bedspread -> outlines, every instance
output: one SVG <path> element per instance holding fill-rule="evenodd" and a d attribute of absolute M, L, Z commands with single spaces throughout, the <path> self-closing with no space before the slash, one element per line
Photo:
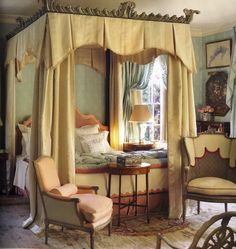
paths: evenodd
<path fill-rule="evenodd" d="M 99 170 L 106 168 L 107 164 L 112 162 L 116 162 L 117 158 L 117 156 L 122 155 L 136 155 L 141 156 L 143 162 L 145 162 L 149 163 L 153 165 L 161 165 L 164 163 L 166 167 L 167 165 L 167 150 L 159 149 L 153 149 L 155 150 L 143 151 L 136 151 L 127 153 L 120 151 L 112 151 L 108 153 L 83 153 L 80 155 L 76 154 L 75 158 L 76 166 L 76 172 L 79 173 L 89 173 L 89 171 L 98 170 L 99 173 L 100 171 Z"/>

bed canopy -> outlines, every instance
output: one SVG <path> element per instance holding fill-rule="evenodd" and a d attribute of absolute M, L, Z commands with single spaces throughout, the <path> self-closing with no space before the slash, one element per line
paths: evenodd
<path fill-rule="evenodd" d="M 26 21 L 21 21 L 20 25 L 9 36 L 6 63 L 7 77 L 6 146 L 9 152 L 12 162 L 14 162 L 15 140 L 15 85 L 21 78 L 21 69 L 34 57 L 36 71 L 35 76 L 32 117 L 31 152 L 30 161 L 35 160 L 40 155 L 46 155 L 53 156 L 57 163 L 60 178 L 62 182 L 73 182 L 75 173 L 74 164 L 74 77 L 75 53 L 78 48 L 99 47 L 104 50 L 109 49 L 111 53 L 110 60 L 110 81 L 109 85 L 110 97 L 110 137 L 112 146 L 118 149 L 123 139 L 119 131 L 122 127 L 122 88 L 121 65 L 122 59 L 131 59 L 140 63 L 148 63 L 153 57 L 164 53 L 169 55 L 168 68 L 167 112 L 169 183 L 169 218 L 179 218 L 182 210 L 181 199 L 181 162 L 182 162 L 180 141 L 183 136 L 196 135 L 194 101 L 193 97 L 192 74 L 195 70 L 195 61 L 189 24 L 193 16 L 198 11 L 184 10 L 185 17 L 165 16 L 143 13 L 139 15 L 134 11 L 135 6 L 133 2 L 122 3 L 118 9 L 112 11 L 75 7 L 65 7 L 49 2 L 34 16 Z M 31 215 L 26 225 L 31 223 L 40 212 L 40 205 L 36 197 L 36 187 L 32 163 L 30 163 L 29 171 L 30 179 L 30 193 Z"/>

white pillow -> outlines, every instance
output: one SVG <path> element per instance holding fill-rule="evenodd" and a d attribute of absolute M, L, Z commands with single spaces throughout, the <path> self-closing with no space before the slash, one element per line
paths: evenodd
<path fill-rule="evenodd" d="M 83 152 L 80 139 L 80 135 L 82 135 L 97 134 L 99 131 L 99 125 L 97 124 L 93 125 L 91 125 L 83 126 L 79 128 L 76 128 L 75 131 L 75 149 L 76 153 L 80 155 L 82 152 L 83 154 Z"/>
<path fill-rule="evenodd" d="M 22 136 L 22 155 L 26 157 L 28 160 L 30 157 L 30 149 L 31 141 L 30 143 L 31 137 L 31 133 L 23 133 Z"/>
<path fill-rule="evenodd" d="M 21 142 L 22 146 L 22 156 L 23 156 L 29 159 L 30 155 L 30 147 L 31 131 L 31 127 L 28 127 L 24 125 L 20 124 L 18 124 L 19 130 L 20 130 L 22 134 L 22 138 Z"/>
<path fill-rule="evenodd" d="M 111 151 L 112 150 L 107 140 L 107 138 L 109 133 L 108 131 L 104 131 L 96 134 L 86 135 L 81 135 L 80 138 L 81 143 L 83 152 L 88 153 L 106 153 Z"/>
<path fill-rule="evenodd" d="M 18 127 L 22 134 L 25 133 L 31 133 L 31 127 L 26 126 L 22 124 L 18 124 Z"/>
<path fill-rule="evenodd" d="M 104 142 L 102 138 L 100 138 L 96 139 L 87 141 L 83 141 L 81 142 L 83 150 L 86 153 L 104 153 L 106 152 L 106 148 Z"/>
<path fill-rule="evenodd" d="M 81 135 L 85 135 L 98 133 L 99 131 L 99 125 L 97 124 L 93 125 L 88 125 L 80 127 L 81 128 L 76 128 L 76 134 Z"/>

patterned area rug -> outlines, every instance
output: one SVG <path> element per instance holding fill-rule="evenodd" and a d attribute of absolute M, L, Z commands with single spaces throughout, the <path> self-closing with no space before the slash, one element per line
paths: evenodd
<path fill-rule="evenodd" d="M 156 214 L 152 214 L 154 213 L 150 214 L 150 222 L 148 225 L 146 218 L 146 216 L 141 216 L 121 217 L 121 221 L 120 226 L 116 226 L 117 222 L 116 218 L 113 222 L 112 233 L 123 236 L 148 236 L 155 235 L 159 232 L 163 233 L 172 232 L 182 229 L 188 226 L 189 222 L 182 223 L 182 221 L 178 220 L 169 220 L 164 216 L 166 215 Z"/>
<path fill-rule="evenodd" d="M 120 227 L 116 227 L 116 221 L 114 221 L 113 229 L 111 237 L 107 236 L 107 229 L 97 232 L 95 238 L 95 249 L 152 249 L 156 248 L 156 233 L 159 232 L 171 235 L 170 239 L 174 244 L 180 248 L 185 248 L 191 242 L 194 235 L 201 225 L 211 217 L 216 214 L 224 212 L 224 204 L 203 203 L 201 206 L 201 211 L 200 215 L 196 215 L 196 211 L 193 207 L 187 217 L 187 223 L 183 224 L 180 222 L 172 220 L 168 221 L 165 216 L 161 217 L 157 215 L 151 214 L 150 224 L 148 225 L 145 218 L 141 216 L 135 217 L 122 217 Z M 22 229 L 22 222 L 28 217 L 29 211 L 29 205 L 7 205 L 9 206 L 0 205 L 0 248 L 29 248 L 52 249 L 86 249 L 90 248 L 89 238 L 89 234 L 76 230 L 70 229 L 66 229 L 63 233 L 60 227 L 55 226 L 50 228 L 48 245 L 44 245 L 44 234 L 38 234 L 37 236 L 28 229 Z M 236 204 L 229 205 L 229 210 L 236 210 Z M 165 249 L 170 248 L 163 242 L 161 249 Z M 234 229 L 236 226 L 236 221 L 233 225 Z"/>

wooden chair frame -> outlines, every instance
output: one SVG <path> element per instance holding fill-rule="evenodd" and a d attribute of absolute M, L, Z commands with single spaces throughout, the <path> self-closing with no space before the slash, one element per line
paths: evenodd
<path fill-rule="evenodd" d="M 80 202 L 79 198 L 73 198 L 61 196 L 56 196 L 58 195 L 48 193 L 41 190 L 37 176 L 36 178 L 37 186 L 39 190 L 42 201 L 45 216 L 44 220 L 45 228 L 45 244 L 48 244 L 49 225 L 52 224 L 57 225 L 62 227 L 62 233 L 65 227 L 72 228 L 80 230 L 86 232 L 90 234 L 90 249 L 94 249 L 94 240 L 95 232 L 107 226 L 108 226 L 108 235 L 111 236 L 112 221 L 112 217 L 105 223 L 95 228 L 90 228 L 82 226 L 85 221 L 83 216 L 78 210 L 78 203 Z M 97 195 L 98 187 L 96 186 L 78 186 L 78 189 L 85 190 L 83 189 L 94 191 Z M 54 217 L 54 213 L 55 207 L 63 211 L 63 215 L 59 219 Z M 67 212 L 64 211 L 67 210 Z"/>
<path fill-rule="evenodd" d="M 199 249 L 220 248 L 224 248 L 228 249 L 235 248 L 236 246 L 236 231 L 232 228 L 228 226 L 229 222 L 232 217 L 236 217 L 236 212 L 227 212 L 217 215 L 213 216 L 210 220 L 206 221 L 197 232 L 194 237 L 192 242 L 188 248 L 189 249 Z M 167 236 L 159 234 L 157 236 L 157 240 L 156 249 L 160 249 L 162 240 L 169 246 L 174 249 L 181 249 L 175 245 L 168 240 Z M 198 245 L 200 241 L 206 233 L 207 235 L 202 246 Z M 221 222 L 220 226 L 215 227 L 214 224 L 221 220 Z M 213 229 L 209 230 L 211 226 Z"/>
<path fill-rule="evenodd" d="M 188 159 L 188 163 L 184 165 L 183 164 L 182 176 L 183 188 L 182 192 L 183 194 L 182 198 L 183 204 L 183 211 L 182 218 L 183 216 L 183 221 L 185 221 L 186 213 L 186 200 L 189 199 L 196 200 L 197 202 L 197 209 L 198 215 L 200 212 L 200 203 L 201 201 L 208 202 L 220 203 L 224 203 L 225 207 L 225 212 L 228 212 L 227 203 L 236 203 L 236 196 L 228 195 L 230 196 L 220 195 L 209 195 L 203 194 L 191 193 L 187 191 L 187 187 L 190 180 L 193 180 L 198 173 L 199 169 L 197 167 L 201 168 L 201 174 L 205 174 L 203 172 L 208 170 L 201 165 L 195 166 L 191 166 L 190 163 L 190 158 L 185 142 L 185 137 L 184 140 L 183 147 L 184 151 L 183 153 L 187 154 Z M 233 182 L 236 183 L 236 167 L 230 167 L 229 164 L 229 158 L 225 158 L 223 159 L 224 173 L 222 173 L 222 169 L 215 167 L 216 175 L 216 176 Z M 216 153 L 217 156 L 217 151 L 215 152 L 210 152 L 211 154 Z M 233 138 L 227 138 L 225 139 L 233 140 Z M 204 176 L 212 176 L 207 174 Z M 204 137 L 204 134 L 199 135 Z M 214 134 L 206 134 L 209 135 L 216 135 Z M 206 154 L 206 150 L 205 148 L 205 152 Z M 223 133 L 222 136 L 224 136 Z"/>

